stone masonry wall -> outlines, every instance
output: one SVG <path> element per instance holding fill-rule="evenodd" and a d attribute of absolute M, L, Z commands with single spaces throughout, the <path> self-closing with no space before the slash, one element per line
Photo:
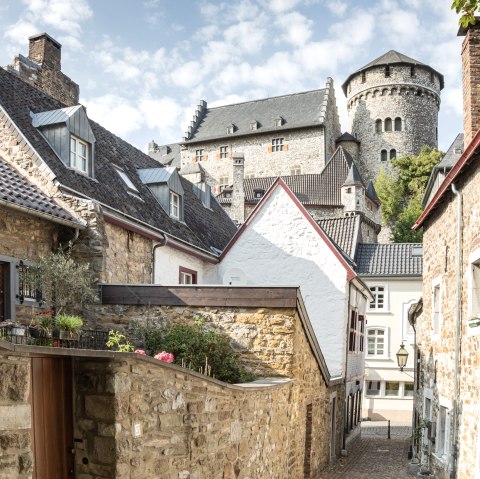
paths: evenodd
<path fill-rule="evenodd" d="M 382 162 L 380 158 L 381 150 L 387 150 L 388 156 L 391 149 L 395 149 L 398 156 L 418 154 L 421 147 L 427 145 L 436 147 L 438 143 L 437 130 L 440 101 L 440 81 L 438 75 L 430 76 L 430 71 L 417 65 L 415 76 L 411 76 L 410 65 L 390 65 L 390 77 L 385 77 L 385 66 L 367 70 L 364 83 L 361 73 L 353 77 L 347 88 L 347 103 L 351 132 L 361 141 L 360 150 L 360 171 L 364 179 L 373 180 L 382 166 L 389 167 L 390 161 Z M 402 121 L 402 131 L 385 131 L 384 120 L 391 117 L 392 123 L 399 116 Z M 376 132 L 375 123 L 377 119 L 382 120 L 382 132 Z"/>
<path fill-rule="evenodd" d="M 323 127 L 296 130 L 289 130 L 272 132 L 267 134 L 258 134 L 250 136 L 237 138 L 230 138 L 195 144 L 188 144 L 181 150 L 181 163 L 183 167 L 195 161 L 195 150 L 203 149 L 205 159 L 201 164 L 207 175 L 206 181 L 213 187 L 218 185 L 220 177 L 228 177 L 228 184 L 232 184 L 233 165 L 231 156 L 224 159 L 219 159 L 220 146 L 228 146 L 228 152 L 245 153 L 245 176 L 250 177 L 267 177 L 283 175 L 290 175 L 292 166 L 299 165 L 302 173 L 320 173 L 325 164 L 324 141 L 324 131 Z M 268 152 L 273 138 L 284 138 L 284 145 L 288 145 L 288 151 Z"/>
<path fill-rule="evenodd" d="M 232 387 L 185 371 L 151 362 L 113 362 L 100 368 L 90 361 L 76 366 L 80 381 L 85 381 L 87 390 L 80 383 L 84 404 L 79 404 L 78 434 L 88 437 L 86 455 L 90 454 L 95 464 L 95 475 L 86 467 L 78 464 L 82 479 L 109 477 L 114 467 L 119 477 L 192 478 L 279 478 L 316 477 L 330 460 L 330 436 L 331 432 L 330 395 L 337 393 L 336 437 L 337 455 L 340 451 L 343 426 L 343 385 L 327 388 L 306 338 L 301 322 L 295 310 L 283 309 L 234 308 L 226 311 L 218 308 L 96 306 L 95 311 L 98 326 L 118 329 L 127 326 L 132 319 L 161 318 L 163 322 L 192 322 L 198 316 L 203 317 L 206 326 L 218 328 L 231 339 L 232 345 L 239 353 L 243 363 L 258 376 L 289 377 L 295 381 L 273 389 Z M 306 438 L 307 408 L 311 404 L 312 435 Z M 134 439 L 135 422 L 141 424 L 142 438 Z M 311 452 L 306 467 L 305 458 L 306 444 Z M 116 465 L 113 452 L 119 452 Z M 77 454 L 77 462 L 81 462 L 81 454 Z M 304 476 L 305 466 L 309 474 Z"/>
<path fill-rule="evenodd" d="M 33 457 L 31 449 L 31 407 L 29 403 L 30 387 L 30 359 L 7 353 L 0 355 L 0 374 L 1 378 L 0 385 L 0 479 L 28 479 L 32 477 L 33 467 Z"/>
<path fill-rule="evenodd" d="M 453 402 L 455 332 L 456 278 L 456 244 L 457 201 L 451 193 L 447 193 L 448 203 L 443 202 L 435 211 L 427 222 L 424 233 L 423 284 L 423 313 L 417 321 L 417 343 L 421 353 L 421 378 L 422 388 L 415 402 L 422 415 L 424 390 L 430 390 L 433 397 L 433 418 L 435 422 L 439 403 L 452 408 Z M 480 247 L 480 236 L 478 228 L 480 213 L 480 170 L 477 157 L 471 167 L 462 175 L 463 180 L 455 184 L 462 194 L 463 208 L 463 226 L 461 283 L 461 305 L 460 400 L 458 478 L 475 477 L 477 454 L 480 447 L 479 415 L 480 393 L 478 387 L 480 364 L 480 336 L 477 329 L 468 328 L 469 310 L 469 255 Z M 437 279 L 441 280 L 441 331 L 437 340 L 432 334 L 432 282 Z M 446 462 L 437 458 L 432 447 L 432 465 L 439 478 L 448 477 Z"/>
<path fill-rule="evenodd" d="M 117 226 L 105 222 L 105 233 L 107 238 L 108 244 L 105 255 L 105 265 L 103 279 L 104 282 L 113 282 L 131 284 L 148 284 L 152 282 L 152 240 L 146 238 Z"/>

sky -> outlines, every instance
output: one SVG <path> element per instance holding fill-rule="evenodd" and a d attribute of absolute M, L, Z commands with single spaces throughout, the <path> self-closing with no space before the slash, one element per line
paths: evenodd
<path fill-rule="evenodd" d="M 80 102 L 86 106 L 89 117 L 144 151 L 151 140 L 163 144 L 181 141 L 199 100 L 206 100 L 209 107 L 322 88 L 328 77 L 333 77 L 343 132 L 349 129 L 345 97 L 340 87 L 349 74 L 386 52 L 393 49 L 429 65 L 445 76 L 445 86 L 442 92 L 439 119 L 439 147 L 445 151 L 462 129 L 461 38 L 457 37 L 458 17 L 450 8 L 451 0 L 238 0 L 234 2 L 198 0 L 3 0 L 0 4 L 0 31 L 3 36 L 0 54 L 0 66 L 11 64 L 16 54 L 28 55 L 28 36 L 45 31 L 62 44 L 62 71 L 80 85 Z"/>

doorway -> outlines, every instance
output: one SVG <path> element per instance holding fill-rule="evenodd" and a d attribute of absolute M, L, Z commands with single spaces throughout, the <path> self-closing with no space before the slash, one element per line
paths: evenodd
<path fill-rule="evenodd" d="M 32 387 L 31 391 L 32 405 L 32 446 L 34 458 L 34 470 L 33 479 L 65 479 L 74 477 L 73 432 L 73 406 L 72 375 L 73 371 L 72 358 L 34 357 L 31 364 Z"/>

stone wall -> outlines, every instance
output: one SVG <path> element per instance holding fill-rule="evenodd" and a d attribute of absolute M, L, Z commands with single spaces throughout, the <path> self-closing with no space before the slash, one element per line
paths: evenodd
<path fill-rule="evenodd" d="M 230 386 L 215 380 L 149 359 L 135 357 L 131 360 L 102 363 L 86 359 L 76 362 L 77 402 L 76 437 L 83 438 L 82 451 L 77 451 L 77 467 L 82 479 L 112 477 L 114 469 L 118 477 L 193 478 L 279 478 L 316 477 L 330 460 L 331 408 L 331 395 L 336 393 L 337 401 L 336 455 L 340 452 L 343 424 L 344 392 L 343 385 L 327 388 L 296 310 L 291 308 L 225 308 L 101 305 L 93 313 L 99 327 L 125 329 L 132 320 L 156 320 L 162 324 L 191 323 L 201 315 L 207 327 L 218 329 L 230 338 L 243 363 L 258 376 L 277 377 L 277 387 Z M 307 412 L 311 404 L 312 434 L 307 438 L 306 428 Z M 141 430 L 141 437 L 135 438 L 135 430 Z M 305 450 L 310 451 L 309 460 L 305 461 Z M 284 382 L 285 378 L 293 378 L 294 382 Z M 84 456 L 89 460 L 88 466 L 83 463 Z"/>
<path fill-rule="evenodd" d="M 31 407 L 29 403 L 30 387 L 30 361 L 28 357 L 23 357 L 7 353 L 0 356 L 0 479 L 26 479 L 32 477 L 33 467 L 33 457 L 31 449 Z"/>
<path fill-rule="evenodd" d="M 424 413 L 423 406 L 425 396 L 431 396 L 433 405 L 433 421 L 438 421 L 438 405 L 443 403 L 450 410 L 450 425 L 453 420 L 453 403 L 456 287 L 457 278 L 456 251 L 457 199 L 447 191 L 447 201 L 443 201 L 432 213 L 425 226 L 423 242 L 424 246 L 423 313 L 417 321 L 417 345 L 421 354 L 420 376 L 421 388 L 416 399 L 416 407 L 422 418 Z M 462 194 L 463 209 L 461 287 L 461 323 L 460 327 L 461 341 L 460 363 L 459 438 L 458 477 L 475 477 L 479 459 L 477 453 L 480 447 L 480 432 L 479 428 L 480 414 L 480 395 L 478 387 L 478 372 L 480 368 L 480 328 L 468 328 L 468 321 L 471 316 L 471 305 L 472 297 L 470 272 L 472 268 L 470 255 L 480 247 L 480 236 L 478 232 L 478 219 L 480 215 L 480 172 L 477 156 L 472 164 L 455 184 Z M 441 293 L 441 321 L 440 334 L 436 337 L 432 332 L 432 287 L 435 281 L 440 281 Z M 431 464 L 439 478 L 448 477 L 448 461 L 437 458 L 434 445 L 431 445 Z M 453 438 L 450 437 L 450 449 Z"/>
<path fill-rule="evenodd" d="M 440 80 L 436 73 L 432 79 L 429 68 L 416 65 L 415 76 L 411 76 L 410 65 L 390 65 L 390 77 L 385 77 L 385 67 L 381 66 L 367 70 L 364 83 L 361 72 L 354 76 L 347 86 L 347 103 L 351 132 L 361 141 L 359 166 L 363 179 L 373 180 L 382 166 L 389 168 L 390 160 L 381 162 L 381 150 L 386 150 L 388 155 L 391 149 L 395 149 L 397 156 L 418 154 L 422 146 L 427 145 L 436 147 L 438 143 L 437 130 L 440 101 Z M 392 125 L 392 131 L 385 131 L 384 120 L 389 117 L 393 122 L 398 116 L 402 121 L 402 130 L 397 132 Z M 379 118 L 382 122 L 381 132 L 376 131 L 375 123 Z"/>

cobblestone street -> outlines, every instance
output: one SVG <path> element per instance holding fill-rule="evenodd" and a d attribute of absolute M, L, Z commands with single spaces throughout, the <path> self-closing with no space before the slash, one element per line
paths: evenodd
<path fill-rule="evenodd" d="M 346 457 L 340 457 L 335 464 L 326 469 L 317 479 L 412 479 L 416 476 L 408 475 L 407 469 L 408 461 L 407 455 L 410 443 L 409 428 L 392 428 L 391 439 L 387 439 L 387 427 L 368 427 L 362 429 L 362 436 Z"/>

